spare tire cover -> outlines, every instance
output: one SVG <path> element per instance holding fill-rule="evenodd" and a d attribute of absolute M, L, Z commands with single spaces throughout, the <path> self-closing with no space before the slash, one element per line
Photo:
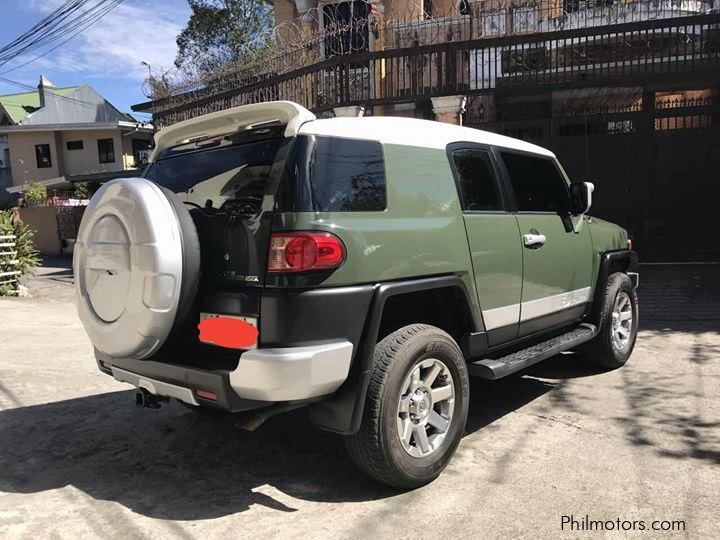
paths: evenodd
<path fill-rule="evenodd" d="M 78 312 L 83 325 L 95 348 L 113 358 L 143 359 L 155 353 L 165 342 L 175 322 L 183 284 L 183 275 L 188 276 L 188 269 L 183 269 L 184 234 L 195 234 L 194 245 L 198 245 L 196 230 L 183 231 L 176 212 L 188 212 L 182 205 L 173 205 L 161 188 L 151 181 L 141 178 L 124 178 L 105 183 L 93 196 L 84 214 L 76 240 L 73 264 Z M 192 269 L 196 276 L 199 268 Z"/>

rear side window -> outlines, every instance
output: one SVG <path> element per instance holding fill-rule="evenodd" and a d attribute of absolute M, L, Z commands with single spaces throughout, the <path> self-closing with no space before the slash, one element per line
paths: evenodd
<path fill-rule="evenodd" d="M 487 151 L 472 149 L 462 149 L 452 152 L 452 158 L 459 181 L 464 211 L 492 211 L 501 210 L 501 202 L 496 179 L 490 156 Z"/>
<path fill-rule="evenodd" d="M 329 212 L 360 211 L 383 211 L 386 206 L 386 185 L 385 170 L 382 147 L 379 142 L 306 135 L 297 137 L 292 153 L 287 162 L 285 176 L 278 197 L 278 211 L 306 211 Z"/>
<path fill-rule="evenodd" d="M 509 175 L 519 211 L 567 212 L 571 208 L 569 192 L 566 181 L 553 159 L 502 151 L 501 155 Z"/>

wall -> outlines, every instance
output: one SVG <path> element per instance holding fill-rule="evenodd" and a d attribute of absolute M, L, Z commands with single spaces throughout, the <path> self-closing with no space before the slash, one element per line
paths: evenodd
<path fill-rule="evenodd" d="M 58 167 L 59 159 L 54 133 L 50 131 L 45 132 L 12 132 L 8 134 L 13 182 L 14 185 L 18 185 L 57 177 L 61 175 Z M 35 144 L 50 144 L 50 149 L 52 166 L 48 168 L 37 168 L 36 161 Z"/>
<path fill-rule="evenodd" d="M 276 0 L 273 2 L 274 8 L 275 25 L 279 26 L 285 23 L 292 22 L 299 16 L 296 10 L 294 1 L 290 0 Z"/>
<path fill-rule="evenodd" d="M 42 253 L 52 255 L 59 255 L 61 251 L 61 245 L 58 233 L 57 217 L 56 216 L 57 209 L 54 207 L 25 207 L 19 209 L 20 219 L 35 231 L 34 243 L 36 248 Z"/>
<path fill-rule="evenodd" d="M 93 172 L 116 171 L 124 169 L 123 150 L 123 138 L 119 129 L 113 130 L 87 130 L 65 131 L 61 132 L 61 148 L 65 163 L 65 167 L 61 174 L 70 175 Z M 114 140 L 115 163 L 101 163 L 99 159 L 97 140 L 110 138 Z M 66 142 L 83 140 L 83 150 L 67 150 Z"/>
<path fill-rule="evenodd" d="M 143 133 L 129 133 L 125 137 L 119 128 L 109 130 L 76 130 L 57 132 L 13 132 L 8 135 L 10 150 L 13 184 L 19 185 L 60 176 L 99 172 L 119 171 L 136 167 L 132 149 L 132 138 L 152 139 L 152 135 Z M 114 139 L 115 162 L 100 164 L 97 140 L 109 138 Z M 35 144 L 50 144 L 52 167 L 38 169 L 36 165 Z M 83 150 L 67 150 L 67 141 L 83 141 Z"/>

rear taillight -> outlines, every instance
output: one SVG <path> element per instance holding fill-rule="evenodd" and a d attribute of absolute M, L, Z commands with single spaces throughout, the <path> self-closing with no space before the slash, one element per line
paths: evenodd
<path fill-rule="evenodd" d="M 320 232 L 300 232 L 284 233 L 272 233 L 271 237 L 267 271 L 272 273 L 287 272 L 302 272 L 306 271 L 335 269 L 343 263 L 345 258 L 345 249 L 340 239 L 330 233 Z"/>
<path fill-rule="evenodd" d="M 633 248 L 633 244 L 632 239 L 628 239 L 627 242 L 627 248 L 628 250 L 632 250 Z"/>

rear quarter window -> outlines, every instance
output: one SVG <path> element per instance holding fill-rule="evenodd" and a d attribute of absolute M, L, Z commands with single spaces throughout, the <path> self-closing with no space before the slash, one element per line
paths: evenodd
<path fill-rule="evenodd" d="M 286 170 L 278 195 L 277 207 L 279 211 L 300 212 L 306 211 L 327 212 L 379 211 L 386 209 L 386 184 L 385 167 L 382 146 L 380 142 L 308 135 L 298 136 L 286 165 Z"/>

